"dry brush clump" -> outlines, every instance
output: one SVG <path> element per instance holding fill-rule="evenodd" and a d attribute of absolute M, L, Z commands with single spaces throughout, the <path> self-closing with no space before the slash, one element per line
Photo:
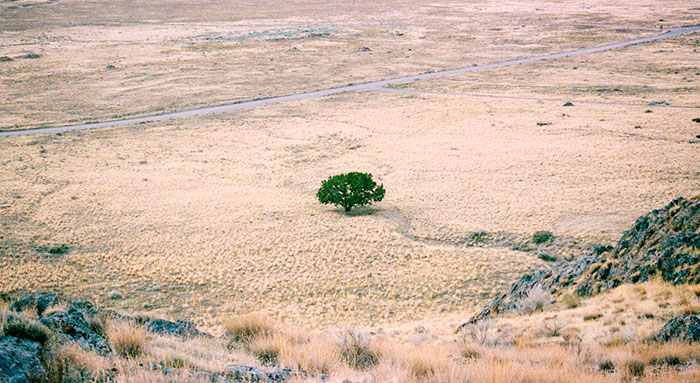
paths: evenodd
<path fill-rule="evenodd" d="M 259 313 L 250 313 L 231 317 L 224 321 L 223 326 L 225 335 L 231 342 L 231 346 L 235 346 L 235 344 L 248 343 L 257 337 L 270 335 L 276 331 L 272 322 L 266 315 Z"/>
<path fill-rule="evenodd" d="M 113 321 L 108 323 L 105 330 L 110 345 L 115 352 L 122 357 L 127 358 L 135 358 L 147 353 L 152 335 L 142 327 L 134 323 L 126 321 Z"/>

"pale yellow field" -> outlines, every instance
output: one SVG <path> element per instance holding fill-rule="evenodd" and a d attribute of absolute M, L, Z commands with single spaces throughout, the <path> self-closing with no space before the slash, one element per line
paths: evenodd
<path fill-rule="evenodd" d="M 23 0 L 0 3 L 0 54 L 15 61 L 0 62 L 0 80 L 4 97 L 0 98 L 0 130 L 11 130 L 117 118 L 325 88 L 435 70 L 455 68 L 606 43 L 657 33 L 659 26 L 676 26 L 698 21 L 700 12 L 683 1 L 638 1 L 632 6 L 623 1 L 564 1 L 538 6 L 538 2 L 469 1 L 418 2 L 277 1 L 262 2 L 198 1 L 48 1 Z M 32 52 L 41 56 L 33 59 L 22 58 Z M 370 48 L 371 52 L 359 52 L 362 47 Z"/>
<path fill-rule="evenodd" d="M 636 104 L 651 106 L 666 105 L 694 107 L 697 115 L 700 110 L 700 34 L 691 35 L 590 55 L 473 73 L 445 78 L 415 82 L 399 88 L 442 93 L 477 95 L 555 99 L 574 102 L 581 101 Z M 640 124 L 647 122 L 640 119 Z"/>
<path fill-rule="evenodd" d="M 4 251 L 2 274 L 6 290 L 50 287 L 103 301 L 107 292 L 115 287 L 127 295 L 123 302 L 104 302 L 135 310 L 146 300 L 168 314 L 201 317 L 237 310 L 261 309 L 292 320 L 328 322 L 414 319 L 439 310 L 465 310 L 497 293 L 524 271 L 547 266 L 532 253 L 458 245 L 474 231 L 513 233 L 525 237 L 540 229 L 587 241 L 612 242 L 641 214 L 678 196 L 690 196 L 698 191 L 697 144 L 690 141 L 692 111 L 661 109 L 650 115 L 639 108 L 583 105 L 572 108 L 522 101 L 480 100 L 448 96 L 421 96 L 375 93 L 353 94 L 214 117 L 50 137 L 3 139 L 2 191 Z M 315 189 L 328 175 L 358 169 L 372 172 L 389 190 L 384 202 L 350 217 L 315 202 Z M 72 252 L 62 256 L 39 254 L 31 249 L 46 244 L 69 243 Z M 654 118 L 654 127 L 640 132 L 632 126 L 636 118 Z M 536 126 L 540 120 L 552 121 L 552 126 Z"/>
<path fill-rule="evenodd" d="M 0 291 L 54 289 L 73 297 L 93 299 L 103 306 L 193 320 L 210 327 L 232 312 L 259 310 L 284 321 L 312 326 L 348 323 L 393 323 L 438 316 L 465 317 L 526 271 L 550 267 L 533 252 L 512 250 L 539 230 L 551 230 L 562 242 L 558 255 L 575 256 L 590 244 L 614 242 L 636 217 L 679 196 L 694 196 L 700 189 L 698 110 L 638 106 L 575 104 L 449 95 L 372 92 L 349 94 L 206 117 L 51 136 L 0 139 Z M 1 3 L 0 56 L 17 57 L 31 51 L 43 56 L 0 63 L 0 79 L 8 96 L 0 100 L 0 124 L 11 129 L 137 114 L 305 90 L 611 42 L 658 31 L 618 26 L 674 26 L 688 23 L 700 13 L 683 2 L 638 2 L 633 6 L 621 1 L 556 2 L 538 10 L 531 2 L 488 2 L 400 5 L 274 2 L 258 8 L 211 2 L 191 13 L 192 2 L 170 2 L 159 11 L 129 6 L 116 2 L 101 10 L 97 2 L 36 2 L 32 7 L 8 9 L 23 2 Z M 672 104 L 697 105 L 695 47 L 697 35 L 592 56 L 412 84 L 414 88 L 442 92 L 473 92 L 541 98 L 642 103 L 664 100 Z M 348 216 L 314 200 L 321 181 L 334 173 L 357 170 L 370 172 L 387 187 L 387 196 L 381 203 Z M 479 246 L 466 245 L 474 232 L 506 238 Z M 42 247 L 68 244 L 68 254 L 47 254 Z M 107 300 L 110 290 L 121 291 L 123 300 Z M 620 87 L 613 97 L 596 87 Z"/>

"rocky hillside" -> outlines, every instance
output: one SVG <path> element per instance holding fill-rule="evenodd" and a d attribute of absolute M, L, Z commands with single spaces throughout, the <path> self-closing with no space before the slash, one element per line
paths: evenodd
<path fill-rule="evenodd" d="M 8 313 L 0 316 L 0 382 L 21 383 L 44 382 L 111 382 L 115 380 L 116 370 L 109 369 L 98 374 L 83 367 L 77 362 L 66 363 L 66 357 L 56 352 L 61 346 L 75 345 L 87 352 L 105 360 L 121 356 L 133 357 L 136 352 L 135 343 L 118 350 L 111 346 L 107 334 L 107 322 L 114 321 L 131 324 L 135 328 L 145 330 L 146 336 L 163 336 L 183 339 L 204 338 L 214 338 L 210 334 L 199 331 L 194 323 L 182 320 L 172 321 L 139 316 L 130 316 L 97 307 L 88 302 L 72 301 L 65 300 L 53 293 L 43 292 L 13 302 Z M 180 381 L 178 377 L 187 377 L 187 381 L 216 382 L 224 383 L 241 381 L 280 382 L 294 376 L 309 376 L 304 372 L 275 367 L 264 368 L 235 364 L 229 365 L 222 371 L 213 372 L 197 370 L 182 363 L 167 361 L 140 367 L 159 372 L 164 376 L 175 375 L 174 381 Z"/>
<path fill-rule="evenodd" d="M 658 277 L 665 281 L 675 284 L 689 283 L 700 284 L 700 195 L 690 199 L 678 198 L 663 208 L 651 212 L 638 218 L 632 228 L 624 233 L 615 247 L 605 246 L 597 247 L 587 255 L 562 263 L 550 270 L 536 272 L 522 277 L 512 285 L 508 291 L 496 298 L 459 329 L 484 319 L 521 308 L 528 301 L 538 301 L 530 304 L 541 305 L 551 303 L 544 300 L 554 300 L 569 292 L 581 296 L 590 296 L 626 283 L 644 282 L 652 278 Z"/>

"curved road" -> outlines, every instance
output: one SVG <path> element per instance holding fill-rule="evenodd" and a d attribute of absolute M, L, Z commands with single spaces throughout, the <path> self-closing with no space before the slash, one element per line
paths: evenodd
<path fill-rule="evenodd" d="M 517 59 L 501 62 L 426 73 L 400 77 L 303 93 L 237 102 L 215 106 L 211 106 L 141 117 L 116 120 L 103 122 L 26 130 L 0 132 L 0 137 L 18 136 L 44 134 L 52 134 L 98 128 L 123 126 L 149 122 L 160 121 L 234 111 L 241 109 L 256 108 L 271 104 L 307 100 L 344 92 L 373 91 L 387 86 L 407 83 L 419 80 L 423 80 L 472 72 L 563 58 L 602 52 L 625 47 L 679 36 L 700 31 L 700 25 L 670 29 L 663 33 L 658 35 L 634 39 L 588 48 L 546 55 Z"/>

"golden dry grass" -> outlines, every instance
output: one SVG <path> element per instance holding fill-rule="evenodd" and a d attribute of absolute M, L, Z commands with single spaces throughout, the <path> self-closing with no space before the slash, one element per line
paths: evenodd
<path fill-rule="evenodd" d="M 143 328 L 135 324 L 124 321 L 112 321 L 107 324 L 106 329 L 106 337 L 115 353 L 125 358 L 136 358 L 146 354 L 149 350 L 149 346 L 151 335 Z"/>
<path fill-rule="evenodd" d="M 3 239 L 2 275 L 4 289 L 54 288 L 113 307 L 139 311 L 144 301 L 155 305 L 159 315 L 193 318 L 207 325 L 237 310 L 263 310 L 286 320 L 329 322 L 415 319 L 440 310 L 463 311 L 487 301 L 525 271 L 547 267 L 535 254 L 501 248 L 460 246 L 460 242 L 476 231 L 513 233 L 524 238 L 541 229 L 578 240 L 578 246 L 597 241 L 612 242 L 640 215 L 679 196 L 690 196 L 700 188 L 694 165 L 698 145 L 683 138 L 693 134 L 692 111 L 660 109 L 653 114 L 655 128 L 640 133 L 630 125 L 644 110 L 613 106 L 581 105 L 571 109 L 523 101 L 384 94 L 348 95 L 221 116 L 147 125 L 139 128 L 85 132 L 68 136 L 7 139 L 0 142 L 3 154 L 1 203 Z M 315 190 L 329 174 L 358 169 L 371 172 L 388 190 L 385 201 L 350 217 L 316 203 Z M 70 253 L 58 256 L 38 252 L 37 245 L 69 243 Z M 125 300 L 109 300 L 97 291 L 121 290 Z M 542 120 L 553 122 L 550 126 L 536 126 Z"/>

